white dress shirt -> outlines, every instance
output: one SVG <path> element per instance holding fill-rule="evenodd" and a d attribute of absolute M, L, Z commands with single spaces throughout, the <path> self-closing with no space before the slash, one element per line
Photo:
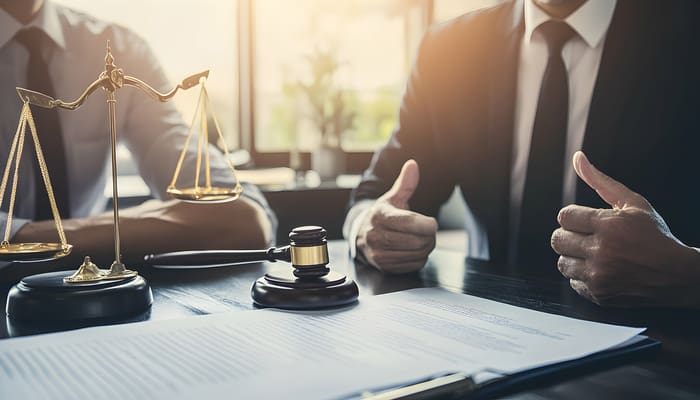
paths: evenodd
<path fill-rule="evenodd" d="M 36 27 L 44 31 L 52 41 L 43 49 L 57 98 L 73 102 L 104 69 L 105 44 L 109 38 L 117 67 L 122 68 L 126 74 L 141 79 L 160 91 L 169 91 L 173 86 L 167 79 L 147 44 L 138 36 L 125 28 L 97 20 L 80 12 L 46 1 L 36 17 L 25 27 L 0 8 L 0 135 L 0 172 L 4 168 L 19 118 L 22 105 L 14 87 L 26 87 L 28 50 L 13 38 L 17 31 L 29 27 Z M 186 138 L 188 128 L 172 103 L 160 103 L 134 88 L 126 87 L 116 92 L 117 129 L 118 139 L 127 146 L 133 156 L 140 175 L 156 198 L 163 198 Z M 85 217 L 105 211 L 107 199 L 104 195 L 105 184 L 110 178 L 110 146 L 107 103 L 105 94 L 100 90 L 92 94 L 78 110 L 58 110 L 66 154 L 71 217 Z M 21 165 L 12 235 L 34 217 L 34 201 L 37 190 L 45 191 L 43 185 L 37 187 L 34 177 L 35 159 L 25 150 Z M 222 154 L 215 150 L 211 150 L 212 183 L 218 186 L 232 187 L 234 180 Z M 184 163 L 179 186 L 186 187 L 192 185 L 193 173 L 196 156 L 196 146 L 191 146 Z M 244 194 L 261 204 L 275 224 L 274 217 L 256 188 L 246 185 Z M 7 198 L 0 212 L 0 227 L 4 228 L 7 217 Z M 31 139 L 27 137 L 27 145 L 33 145 Z"/>
<path fill-rule="evenodd" d="M 573 154 L 581 149 L 593 91 L 597 76 L 607 31 L 613 15 L 617 0 L 588 0 L 564 20 L 578 33 L 563 46 L 562 55 L 568 73 L 569 89 L 569 110 L 563 186 L 563 205 L 573 203 L 575 199 L 576 176 L 571 161 Z M 535 28 L 553 18 L 529 0 L 524 0 L 524 21 L 525 31 L 521 42 L 515 107 L 511 173 L 510 220 L 511 236 L 509 245 L 513 246 L 523 195 L 532 134 L 541 83 L 549 56 L 544 36 Z M 467 210 L 466 230 L 468 235 L 467 253 L 470 257 L 489 260 L 488 239 L 486 231 Z M 354 244 L 360 221 L 371 202 L 365 201 L 357 204 L 348 214 L 348 220 L 354 221 L 349 225 L 346 220 L 345 233 L 347 238 Z"/>
<path fill-rule="evenodd" d="M 581 150 L 594 87 L 597 76 L 604 45 L 604 40 L 615 9 L 616 0 L 589 0 L 564 20 L 578 33 L 563 46 L 562 55 L 568 74 L 569 108 L 566 147 L 564 158 L 563 205 L 574 203 L 576 191 L 576 175 L 571 161 L 574 153 Z M 515 246 L 520 212 L 524 190 L 532 134 L 541 84 L 549 56 L 544 36 L 536 28 L 553 18 L 529 0 L 524 2 L 524 15 L 525 31 L 521 44 L 518 74 L 518 85 L 515 105 L 514 126 L 515 132 L 512 152 L 510 214 L 510 250 Z M 488 252 L 473 255 L 477 258 L 488 259 Z M 484 232 L 473 237 L 486 237 Z M 484 247 L 488 251 L 488 244 Z"/>

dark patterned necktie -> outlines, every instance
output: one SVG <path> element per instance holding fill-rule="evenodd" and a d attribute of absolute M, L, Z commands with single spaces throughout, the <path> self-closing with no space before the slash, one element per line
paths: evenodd
<path fill-rule="evenodd" d="M 551 232 L 557 227 L 556 217 L 562 206 L 564 156 L 566 145 L 568 122 L 569 96 L 567 71 L 561 54 L 564 44 L 576 34 L 566 22 L 548 21 L 537 28 L 545 37 L 549 55 L 541 86 L 533 129 L 523 196 L 517 246 L 517 262 L 522 265 L 527 265 L 539 270 L 556 269 L 552 263 L 557 259 L 550 245 Z"/>
<path fill-rule="evenodd" d="M 33 106 L 32 111 L 37 128 L 39 138 L 45 158 L 59 213 L 64 218 L 70 217 L 68 184 L 64 143 L 57 109 L 45 109 Z M 27 67 L 27 89 L 43 93 L 55 98 L 55 91 L 50 78 L 47 62 L 42 55 L 42 47 L 50 45 L 50 40 L 43 31 L 37 28 L 30 28 L 19 31 L 14 38 L 29 51 L 29 59 Z M 53 218 L 47 194 L 38 164 L 36 162 L 35 169 L 36 195 L 35 202 L 35 220 L 44 220 Z M 37 155 L 32 151 L 35 161 Z"/>

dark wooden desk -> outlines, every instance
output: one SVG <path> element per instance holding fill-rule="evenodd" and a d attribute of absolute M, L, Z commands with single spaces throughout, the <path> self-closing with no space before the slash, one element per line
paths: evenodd
<path fill-rule="evenodd" d="M 323 182 L 316 186 L 297 186 L 290 188 L 279 188 L 262 186 L 261 189 L 271 208 L 276 214 L 279 222 L 276 239 L 277 243 L 288 243 L 288 234 L 294 227 L 306 225 L 315 225 L 325 227 L 329 233 L 328 239 L 341 239 L 343 219 L 349 200 L 352 188 L 339 186 L 333 182 Z M 304 204 L 304 207 L 299 207 L 299 204 Z"/>
<path fill-rule="evenodd" d="M 361 297 L 418 287 L 437 286 L 536 310 L 603 322 L 649 327 L 648 335 L 663 342 L 662 350 L 655 355 L 642 360 L 557 383 L 552 383 L 507 397 L 514 399 L 671 399 L 700 399 L 700 311 L 682 310 L 642 310 L 604 309 L 582 300 L 569 288 L 567 283 L 555 277 L 529 277 L 500 266 L 465 260 L 462 253 L 446 250 L 435 250 L 427 267 L 417 274 L 394 276 L 384 275 L 373 269 L 352 263 L 348 258 L 345 243 L 333 241 L 330 246 L 332 266 L 357 280 L 360 286 Z M 244 310 L 254 308 L 249 294 L 252 282 L 266 271 L 275 268 L 286 268 L 281 264 L 265 263 L 218 269 L 204 270 L 169 271 L 145 270 L 141 272 L 152 284 L 155 299 L 151 311 L 133 320 L 159 320 L 235 310 Z M 5 338 L 12 333 L 17 335 L 48 327 L 35 327 L 19 326 L 2 318 L 0 325 L 0 337 Z M 3 286 L 0 297 L 4 303 L 8 288 Z"/>

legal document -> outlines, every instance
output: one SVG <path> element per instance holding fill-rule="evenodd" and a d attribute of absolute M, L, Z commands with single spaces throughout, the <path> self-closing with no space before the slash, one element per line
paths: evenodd
<path fill-rule="evenodd" d="M 595 323 L 534 311 L 436 288 L 425 288 L 365 298 L 355 306 L 329 311 L 295 312 L 267 309 L 189 317 L 177 320 L 156 321 L 93 328 L 0 341 L 0 398 L 81 399 L 171 399 L 204 398 L 208 399 L 283 398 L 327 399 L 341 398 L 364 391 L 391 387 L 450 372 L 508 374 L 557 362 L 579 358 L 617 346 L 637 336 L 645 329 Z"/>

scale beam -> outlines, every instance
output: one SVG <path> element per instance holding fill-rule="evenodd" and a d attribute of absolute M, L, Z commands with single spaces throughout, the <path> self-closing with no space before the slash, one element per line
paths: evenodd
<path fill-rule="evenodd" d="M 101 87 L 106 90 L 111 91 L 124 85 L 135 87 L 139 89 L 154 99 L 163 102 L 169 101 L 180 90 L 186 90 L 198 85 L 202 79 L 208 78 L 209 70 L 198 73 L 188 77 L 170 91 L 165 93 L 160 92 L 138 78 L 123 75 L 122 70 L 116 70 L 118 75 L 117 79 L 113 79 L 103 73 L 103 75 L 88 86 L 86 90 L 75 100 L 71 102 L 65 102 L 42 93 L 23 88 L 17 87 L 16 90 L 21 100 L 26 103 L 48 109 L 59 108 L 73 110 L 79 108 L 90 95 L 96 90 Z"/>
<path fill-rule="evenodd" d="M 65 101 L 55 99 L 42 93 L 18 87 L 17 86 L 16 90 L 21 100 L 26 103 L 48 109 L 59 108 L 74 110 L 80 107 L 89 96 L 96 90 L 101 87 L 106 88 L 109 78 L 105 76 L 101 76 L 101 77 L 89 85 L 83 93 L 74 102 L 63 102 Z"/>
<path fill-rule="evenodd" d="M 203 78 L 208 78 L 209 70 L 204 71 L 186 78 L 183 81 L 170 91 L 166 93 L 162 93 L 156 90 L 149 85 L 137 78 L 129 76 L 124 76 L 124 84 L 135 87 L 147 94 L 154 99 L 163 102 L 170 100 L 180 89 L 185 90 L 198 85 Z"/>

